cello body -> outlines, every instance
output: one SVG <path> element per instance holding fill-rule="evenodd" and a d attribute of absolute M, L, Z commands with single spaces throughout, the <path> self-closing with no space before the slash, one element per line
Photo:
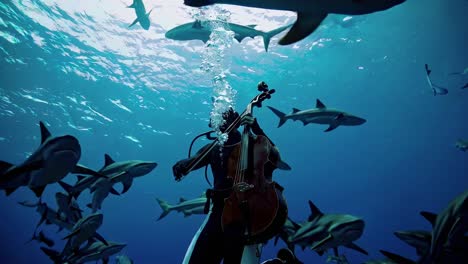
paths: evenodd
<path fill-rule="evenodd" d="M 235 182 L 231 195 L 226 199 L 222 216 L 222 224 L 224 228 L 230 225 L 241 225 L 245 227 L 246 231 L 246 244 L 264 243 L 278 234 L 287 218 L 288 212 L 286 202 L 282 193 L 282 187 L 272 180 L 272 175 L 273 169 L 267 167 L 275 164 L 268 164 L 270 161 L 269 157 L 272 153 L 273 147 L 267 138 L 263 136 L 256 136 L 256 138 L 249 137 L 250 139 L 248 160 L 249 160 L 245 176 L 241 182 L 237 181 L 242 188 L 236 188 Z M 228 165 L 228 177 L 233 177 L 239 174 L 238 160 L 240 159 L 242 142 L 232 152 L 229 158 Z"/>

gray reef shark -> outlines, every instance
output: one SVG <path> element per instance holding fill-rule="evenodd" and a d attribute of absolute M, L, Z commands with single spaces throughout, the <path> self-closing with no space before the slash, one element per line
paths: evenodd
<path fill-rule="evenodd" d="M 291 219 L 288 217 L 280 231 L 276 237 L 275 236 L 274 245 L 276 246 L 278 239 L 281 238 L 286 244 L 288 248 L 294 252 L 294 244 L 290 243 L 289 238 L 295 234 L 297 230 L 301 228 L 301 225 L 295 222 Z"/>
<path fill-rule="evenodd" d="M 184 198 L 180 198 L 179 203 L 175 205 L 171 205 L 167 202 L 161 199 L 157 198 L 156 199 L 158 203 L 163 211 L 159 217 L 158 220 L 160 220 L 166 216 L 172 211 L 183 212 L 185 216 L 188 216 L 195 213 L 202 212 L 204 211 L 204 207 L 206 203 L 207 199 L 204 193 L 199 197 L 194 199 L 188 200 Z"/>
<path fill-rule="evenodd" d="M 307 222 L 303 223 L 298 229 L 288 240 L 290 243 L 299 245 L 303 248 L 309 246 L 321 256 L 329 249 L 333 249 L 336 256 L 338 256 L 338 247 L 343 246 L 357 251 L 366 255 L 369 253 L 354 243 L 354 241 L 361 237 L 365 224 L 363 220 L 355 216 L 344 214 L 323 214 L 309 199 L 309 205 L 311 212 Z"/>
<path fill-rule="evenodd" d="M 257 36 L 262 36 L 264 44 L 265 51 L 268 51 L 269 44 L 272 37 L 280 33 L 290 27 L 291 25 L 284 26 L 274 30 L 267 32 L 260 31 L 255 29 L 255 25 L 250 25 L 246 26 L 230 23 L 219 21 L 206 21 L 196 20 L 196 21 L 178 26 L 166 32 L 165 37 L 170 39 L 177 40 L 200 40 L 206 43 L 210 38 L 212 31 L 211 23 L 222 23 L 227 25 L 227 29 L 234 32 L 234 38 L 240 43 L 244 39 L 248 37 L 253 38 Z"/>
<path fill-rule="evenodd" d="M 324 0 L 184 0 L 184 4 L 193 7 L 200 7 L 215 4 L 225 4 L 267 9 L 291 11 L 297 12 L 297 20 L 291 29 L 279 42 L 280 45 L 288 45 L 303 39 L 315 31 L 328 14 L 359 15 L 368 14 L 389 9 L 406 1 L 404 0 L 338 0 L 334 1 Z"/>
<path fill-rule="evenodd" d="M 39 198 L 48 184 L 57 182 L 64 178 L 68 173 L 78 173 L 89 174 L 99 176 L 96 172 L 78 164 L 81 154 L 81 148 L 79 142 L 75 137 L 68 135 L 57 137 L 52 137 L 49 131 L 42 122 L 40 122 L 41 138 L 41 144 L 37 150 L 33 153 L 20 165 L 13 165 L 4 161 L 0 162 L 0 188 L 5 190 L 6 195 L 9 195 L 21 186 L 28 186 Z"/>
<path fill-rule="evenodd" d="M 131 27 L 135 25 L 135 24 L 139 22 L 142 28 L 146 30 L 148 30 L 150 26 L 150 23 L 149 16 L 153 9 L 151 9 L 147 14 L 144 4 L 142 0 L 134 0 L 132 4 L 133 5 L 128 6 L 128 8 L 134 8 L 137 18 L 128 26 Z"/>
<path fill-rule="evenodd" d="M 464 254 L 468 250 L 466 246 L 468 227 L 468 190 L 453 199 L 449 204 L 441 213 L 437 214 L 423 211 L 421 215 L 425 217 L 433 226 L 431 244 L 429 254 L 420 263 L 429 263 L 433 262 L 440 263 L 464 263 L 457 258 L 462 256 L 460 255 L 465 255 L 463 260 L 468 261 L 468 254 Z M 461 254 L 452 254 L 456 251 L 461 249 Z"/>
<path fill-rule="evenodd" d="M 468 149 L 468 140 L 458 139 L 455 145 L 455 146 L 462 151 L 466 152 Z"/>
<path fill-rule="evenodd" d="M 400 231 L 394 232 L 395 236 L 396 236 L 400 239 L 416 249 L 416 252 L 418 256 L 424 256 L 429 251 L 431 243 L 431 232 L 427 231 L 413 230 L 409 230 L 411 231 Z"/>
<path fill-rule="evenodd" d="M 74 199 L 70 200 L 69 196 L 65 194 L 58 192 L 57 192 L 55 196 L 56 196 L 56 200 L 58 208 L 57 213 L 61 215 L 70 222 L 75 223 L 80 219 L 82 218 L 82 213 L 81 215 L 82 210 L 79 207 L 78 203 Z"/>
<path fill-rule="evenodd" d="M 433 91 L 434 96 L 439 95 L 444 95 L 448 94 L 448 89 L 445 88 L 438 85 L 433 84 L 431 79 L 430 76 L 432 70 L 430 70 L 428 64 L 425 64 L 426 78 L 429 85 Z"/>
<path fill-rule="evenodd" d="M 134 178 L 146 175 L 147 174 L 157 167 L 157 163 L 149 161 L 132 160 L 126 161 L 116 162 L 107 154 L 105 154 L 105 163 L 102 169 L 97 172 L 104 177 L 110 179 L 114 183 L 121 182 L 123 185 L 123 189 L 122 194 L 128 191 L 132 184 Z M 61 181 L 60 184 L 70 196 L 78 197 L 80 193 L 86 189 L 91 187 L 99 178 L 94 176 L 83 177 L 85 176 L 79 176 L 77 182 L 73 187 Z M 110 192 L 116 195 L 120 194 L 115 189 L 111 188 Z"/>
<path fill-rule="evenodd" d="M 82 244 L 87 240 L 91 246 L 94 238 L 95 238 L 105 244 L 108 244 L 103 237 L 96 232 L 98 228 L 102 225 L 103 220 L 103 216 L 100 212 L 96 214 L 92 214 L 82 218 L 75 224 L 69 235 L 63 238 L 68 239 L 66 244 L 61 254 L 61 258 L 64 259 L 71 254 L 79 249 Z"/>
<path fill-rule="evenodd" d="M 452 75 L 467 75 L 468 73 L 468 67 L 466 68 L 461 72 L 454 72 L 450 74 Z"/>
<path fill-rule="evenodd" d="M 310 123 L 323 124 L 330 125 L 325 131 L 326 133 L 335 129 L 339 126 L 355 126 L 360 125 L 366 122 L 366 120 L 362 118 L 352 115 L 337 109 L 327 108 L 318 98 L 316 101 L 316 109 L 300 110 L 294 107 L 292 113 L 286 114 L 272 107 L 268 106 L 271 111 L 280 118 L 279 122 L 278 127 L 280 127 L 289 119 L 296 121 L 298 120 L 303 122 L 304 126 Z"/>

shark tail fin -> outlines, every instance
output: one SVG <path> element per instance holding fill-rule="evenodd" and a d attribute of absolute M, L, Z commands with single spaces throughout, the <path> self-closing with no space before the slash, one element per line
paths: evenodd
<path fill-rule="evenodd" d="M 286 119 L 286 114 L 272 107 L 268 106 L 267 106 L 274 114 L 280 118 L 279 122 L 278 127 L 280 127 L 286 122 L 287 118 Z"/>
<path fill-rule="evenodd" d="M 170 205 L 165 201 L 161 199 L 157 198 L 156 199 L 157 201 L 163 211 L 157 220 L 159 221 L 160 220 L 169 214 L 171 210 Z"/>
<path fill-rule="evenodd" d="M 266 53 L 267 51 L 268 53 L 268 49 L 271 39 L 271 38 L 287 29 L 288 28 L 292 26 L 292 24 L 289 24 L 289 25 L 277 28 L 277 29 L 272 30 L 268 32 L 264 32 L 263 36 L 263 40 Z"/>

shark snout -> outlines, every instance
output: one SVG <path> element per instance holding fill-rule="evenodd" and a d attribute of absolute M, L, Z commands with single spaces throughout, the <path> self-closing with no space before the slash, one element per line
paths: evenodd
<path fill-rule="evenodd" d="M 157 163 L 155 162 L 143 162 L 139 164 L 134 168 L 132 168 L 131 173 L 134 177 L 144 176 L 145 175 L 149 173 L 157 167 Z"/>

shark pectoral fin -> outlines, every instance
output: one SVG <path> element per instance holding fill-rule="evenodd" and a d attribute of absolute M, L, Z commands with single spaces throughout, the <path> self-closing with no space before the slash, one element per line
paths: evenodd
<path fill-rule="evenodd" d="M 114 190 L 116 189 L 112 187 L 110 190 L 110 193 L 115 195 L 120 196 L 120 193 L 116 190 Z"/>
<path fill-rule="evenodd" d="M 284 45 L 288 45 L 296 42 L 301 40 L 305 38 L 315 31 L 324 19 L 326 18 L 327 14 L 325 13 L 322 14 L 318 13 L 312 13 L 298 12 L 296 21 L 290 30 L 277 44 Z"/>
<path fill-rule="evenodd" d="M 14 165 L 12 164 L 4 161 L 0 161 L 0 173 L 3 173 L 9 169 Z"/>
<path fill-rule="evenodd" d="M 47 138 L 51 137 L 51 134 L 42 121 L 40 121 L 39 126 L 40 124 L 41 138 L 41 143 L 44 143 L 47 139 Z"/>
<path fill-rule="evenodd" d="M 286 162 L 280 159 L 280 160 L 277 161 L 276 166 L 278 169 L 282 170 L 286 170 L 288 171 L 292 169 Z"/>
<path fill-rule="evenodd" d="M 426 220 L 430 222 L 433 227 L 434 227 L 434 226 L 436 222 L 437 216 L 437 214 L 425 211 L 421 211 L 420 213 Z"/>
<path fill-rule="evenodd" d="M 354 243 L 350 243 L 350 244 L 344 246 L 346 247 L 357 251 L 365 255 L 368 255 L 368 252 Z"/>
<path fill-rule="evenodd" d="M 239 43 L 242 42 L 242 40 L 246 37 L 238 34 L 237 33 L 234 37 Z"/>
<path fill-rule="evenodd" d="M 325 130 L 323 131 L 325 132 L 329 132 L 335 129 L 339 126 L 339 122 L 333 122 L 333 123 L 329 125 L 329 127 Z"/>
<path fill-rule="evenodd" d="M 63 238 L 62 240 L 65 240 L 71 238 L 73 236 L 77 235 L 80 231 L 82 229 L 78 228 Z"/>
<path fill-rule="evenodd" d="M 94 237 L 95 238 L 106 245 L 107 246 L 109 245 L 107 241 L 101 236 L 103 235 L 98 234 L 100 233 L 95 232 Z"/>
<path fill-rule="evenodd" d="M 138 16 L 129 26 L 129 28 L 133 26 L 137 23 L 138 23 L 139 19 Z"/>
<path fill-rule="evenodd" d="M 126 7 L 128 8 L 136 8 L 136 4 L 134 3 L 133 3 L 129 6 Z"/>
<path fill-rule="evenodd" d="M 85 166 L 80 164 L 76 164 L 74 170 L 73 168 L 72 173 L 78 174 L 82 174 L 91 175 L 98 177 L 107 177 L 89 168 L 85 167 Z"/>
<path fill-rule="evenodd" d="M 401 256 L 397 254 L 392 253 L 387 251 L 381 250 L 378 251 L 382 252 L 380 253 L 392 261 L 399 264 L 415 264 L 417 263 L 411 260 Z"/>
<path fill-rule="evenodd" d="M 121 193 L 122 194 L 126 193 L 130 188 L 132 184 L 133 180 L 133 177 L 129 176 L 127 179 L 122 182 L 123 186 L 123 189 Z"/>
<path fill-rule="evenodd" d="M 31 188 L 30 186 L 30 189 L 35 193 L 36 197 L 41 197 L 44 190 L 45 190 L 46 186 L 42 186 L 38 187 Z"/>
<path fill-rule="evenodd" d="M 254 28 L 258 25 L 255 24 L 249 24 L 251 25 L 247 25 L 247 27 Z"/>
<path fill-rule="evenodd" d="M 322 246 L 329 241 L 333 239 L 333 236 L 331 234 L 327 234 L 329 235 L 325 237 L 325 238 L 318 242 L 310 248 L 312 249 L 310 250 L 315 250 L 320 247 Z M 323 255 L 323 252 L 322 253 Z"/>

